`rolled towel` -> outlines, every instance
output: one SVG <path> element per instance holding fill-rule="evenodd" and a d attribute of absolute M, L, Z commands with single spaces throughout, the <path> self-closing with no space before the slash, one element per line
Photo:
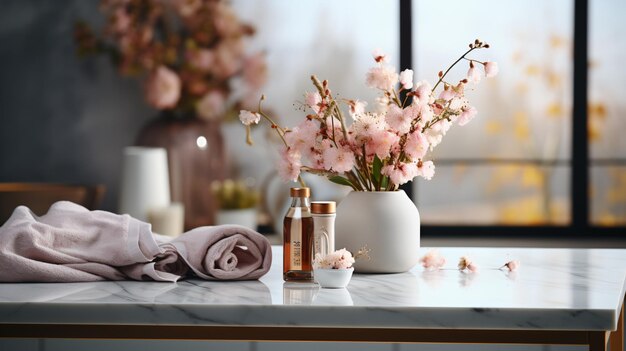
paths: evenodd
<path fill-rule="evenodd" d="M 257 279 L 267 272 L 271 264 L 271 250 L 268 240 L 260 234 L 245 227 L 233 226 L 205 227 L 195 229 L 170 242 L 165 242 L 162 237 L 152 233 L 150 225 L 126 215 L 119 215 L 103 211 L 90 211 L 79 205 L 65 201 L 54 203 L 46 215 L 37 218 L 27 207 L 19 206 L 0 229 L 0 282 L 70 282 L 108 280 L 152 280 L 173 282 L 190 274 L 190 269 L 199 277 L 206 279 L 242 280 L 247 279 Z"/>
<path fill-rule="evenodd" d="M 204 279 L 231 280 L 242 280 L 257 279 L 267 273 L 271 265 L 271 247 L 268 240 L 262 235 L 246 227 L 235 225 L 222 225 L 209 227 L 200 227 L 187 232 L 170 242 L 196 275 Z"/>

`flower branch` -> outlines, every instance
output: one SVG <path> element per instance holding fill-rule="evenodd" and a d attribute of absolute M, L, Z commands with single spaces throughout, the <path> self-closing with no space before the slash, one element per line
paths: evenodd
<path fill-rule="evenodd" d="M 262 111 L 260 101 L 257 112 L 241 110 L 240 119 L 248 129 L 262 117 L 276 129 L 284 144 L 278 167 L 279 173 L 284 180 L 296 180 L 304 172 L 325 176 L 332 182 L 349 187 L 357 191 L 394 191 L 417 176 L 431 180 L 435 169 L 434 163 L 426 158 L 429 151 L 436 147 L 453 124 L 464 125 L 473 119 L 477 113 L 464 96 L 464 88 L 466 84 L 478 82 L 473 59 L 467 57 L 474 49 L 487 48 L 488 44 L 476 40 L 465 53 L 444 72 L 440 71 L 438 80 L 433 88 L 427 81 L 413 82 L 413 71 L 408 69 L 399 73 L 392 67 L 388 65 L 389 57 L 379 51 L 373 52 L 375 66 L 366 73 L 366 85 L 381 92 L 378 102 L 380 106 L 375 112 L 366 111 L 367 103 L 356 99 L 341 99 L 347 105 L 351 123 L 345 117 L 340 105 L 333 96 L 327 80 L 320 81 L 315 75 L 309 76 L 315 90 L 305 94 L 305 107 L 311 111 L 302 122 L 292 129 L 281 128 Z M 458 85 L 451 85 L 444 80 L 452 68 L 463 59 L 471 60 L 467 77 L 460 79 Z M 495 75 L 498 66 L 491 62 L 480 62 L 483 66 L 487 77 Z M 443 88 L 437 96 L 436 89 L 443 82 Z M 401 92 L 406 94 L 403 102 L 399 97 Z"/>

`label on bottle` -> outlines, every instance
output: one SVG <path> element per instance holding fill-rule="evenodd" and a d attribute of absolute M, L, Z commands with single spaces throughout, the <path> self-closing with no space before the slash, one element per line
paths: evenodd
<path fill-rule="evenodd" d="M 302 248 L 303 244 L 302 239 L 302 231 L 303 231 L 301 218 L 294 218 L 291 222 L 291 230 L 290 234 L 291 238 L 291 243 L 290 247 L 291 253 L 291 270 L 302 270 Z"/>

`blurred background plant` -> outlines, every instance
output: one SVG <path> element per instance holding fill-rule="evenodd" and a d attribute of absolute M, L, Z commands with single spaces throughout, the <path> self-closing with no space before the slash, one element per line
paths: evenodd
<path fill-rule="evenodd" d="M 220 210 L 233 210 L 254 208 L 258 205 L 260 196 L 258 191 L 254 189 L 254 187 L 241 180 L 227 179 L 223 181 L 214 181 L 211 186 L 212 193 L 217 200 Z"/>
<path fill-rule="evenodd" d="M 264 54 L 260 52 L 247 54 L 244 49 L 244 39 L 253 35 L 255 31 L 251 25 L 240 21 L 226 1 L 218 0 L 102 0 L 100 10 L 106 18 L 106 23 L 99 36 L 86 22 L 76 22 L 74 34 L 78 55 L 107 54 L 122 76 L 138 77 L 145 82 L 145 100 L 156 109 L 170 111 L 174 117 L 198 117 L 205 120 L 222 119 L 237 115 L 233 111 L 253 107 L 258 97 L 258 90 L 266 82 L 266 64 Z"/>

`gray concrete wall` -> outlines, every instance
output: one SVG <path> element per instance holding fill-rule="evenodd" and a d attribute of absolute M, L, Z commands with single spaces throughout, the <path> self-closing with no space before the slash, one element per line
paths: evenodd
<path fill-rule="evenodd" d="M 137 81 L 119 76 L 106 58 L 81 60 L 74 54 L 73 25 L 77 19 L 84 19 L 96 25 L 103 23 L 97 7 L 98 0 L 3 0 L 0 15 L 0 182 L 17 181 L 105 184 L 108 190 L 103 207 L 113 211 L 116 207 L 122 147 L 132 144 L 140 127 L 157 113 L 144 104 Z"/>

